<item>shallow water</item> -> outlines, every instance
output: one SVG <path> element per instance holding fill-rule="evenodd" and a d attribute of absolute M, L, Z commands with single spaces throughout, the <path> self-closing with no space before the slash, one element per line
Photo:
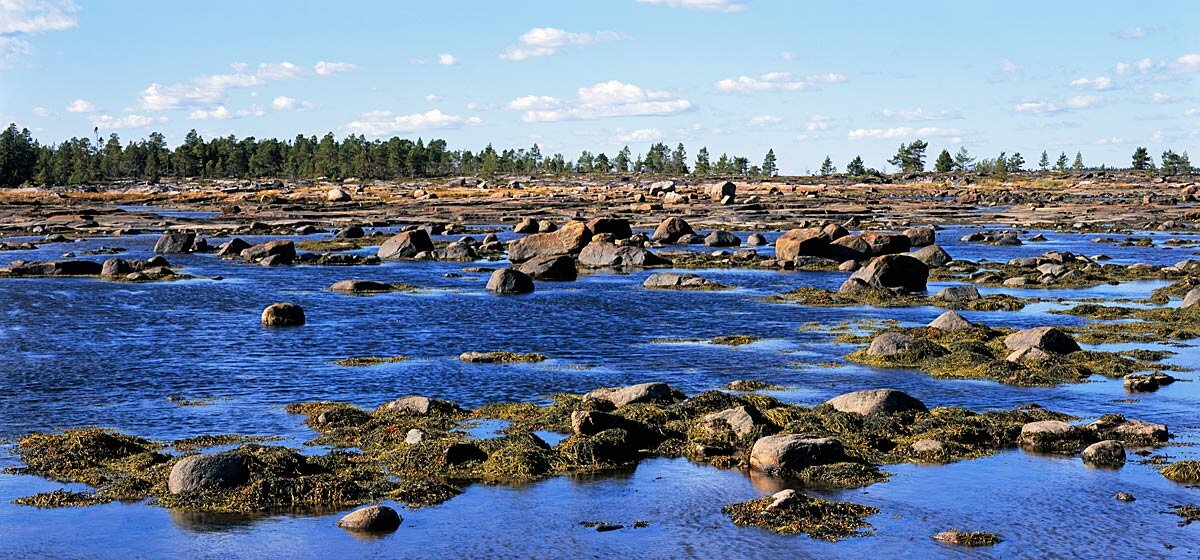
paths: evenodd
<path fill-rule="evenodd" d="M 220 433 L 282 435 L 295 445 L 314 436 L 300 417 L 283 413 L 282 405 L 300 400 L 337 399 L 371 407 L 412 392 L 447 399 L 468 407 L 499 400 L 539 401 L 551 394 L 660 379 L 691 394 L 739 379 L 758 379 L 786 386 L 770 395 L 810 405 L 847 391 L 879 387 L 901 388 L 932 406 L 952 405 L 981 410 L 1035 403 L 1090 419 L 1111 412 L 1170 425 L 1179 442 L 1197 441 L 1200 383 L 1180 382 L 1126 403 L 1120 379 L 1051 388 L 1018 388 L 980 381 L 941 381 L 907 370 L 882 370 L 851 364 L 828 368 L 853 348 L 801 327 L 811 321 L 829 327 L 849 319 L 895 319 L 908 326 L 929 322 L 941 309 L 812 308 L 764 303 L 758 298 L 804 286 L 837 288 L 844 273 L 719 270 L 690 271 L 739 288 L 725 292 L 648 291 L 639 285 L 650 272 L 589 274 L 572 283 L 541 282 L 533 295 L 496 298 L 485 293 L 486 274 L 461 273 L 464 263 L 394 262 L 379 266 L 267 268 L 222 261 L 211 255 L 169 255 L 168 260 L 196 276 L 225 278 L 136 285 L 85 279 L 0 279 L 0 389 L 6 414 L 0 415 L 0 439 L 32 432 L 97 424 L 161 440 Z M 994 457 L 944 466 L 887 465 L 891 482 L 825 495 L 880 507 L 874 536 L 831 543 L 735 527 L 719 512 L 722 506 L 779 490 L 774 483 L 675 459 L 648 460 L 631 472 L 598 477 L 553 479 L 518 488 L 478 485 L 443 505 L 402 513 L 406 520 L 399 533 L 371 541 L 354 538 L 333 526 L 341 512 L 250 519 L 180 513 L 136 503 L 44 511 L 10 504 L 13 498 L 62 487 L 36 477 L 0 475 L 0 557 L 259 557 L 272 553 L 286 556 L 609 557 L 856 557 L 879 552 L 938 557 L 1089 556 L 1195 557 L 1200 551 L 1200 526 L 1178 527 L 1168 505 L 1200 502 L 1200 490 L 1170 483 L 1152 467 L 1131 462 L 1118 472 L 1088 469 L 1076 458 L 1048 458 L 1012 451 Z M 957 258 L 1004 260 L 1056 250 L 1109 255 L 1118 263 L 1172 263 L 1195 256 L 1195 249 L 1120 247 L 1090 243 L 1091 236 L 1044 232 L 1051 242 L 999 248 L 957 242 L 970 229 L 952 228 L 938 234 L 944 247 Z M 127 247 L 127 258 L 148 258 L 155 234 L 58 244 L 0 254 L 0 260 L 49 258 L 104 246 Z M 966 318 L 994 326 L 1075 325 L 1081 318 L 1046 313 L 1067 304 L 1051 302 L 1014 312 L 965 312 Z M 1075 290 L 997 289 L 983 291 L 1052 298 L 1140 298 L 1164 283 L 1142 282 Z M 938 545 L 928 535 L 953 527 L 996 532 L 1007 540 L 991 549 L 967 550 Z M 346 277 L 408 283 L 427 288 L 420 292 L 351 296 L 329 292 L 328 286 Z M 297 329 L 263 329 L 258 323 L 262 307 L 281 300 L 303 305 L 309 324 Z M 545 353 L 546 363 L 506 365 L 464 364 L 456 356 L 471 349 Z M 757 335 L 764 341 L 734 348 L 698 343 L 650 343 L 664 337 L 708 338 L 729 334 Z M 362 355 L 410 355 L 409 361 L 364 368 L 335 366 L 334 360 Z M 577 525 L 586 519 L 623 523 L 631 528 L 602 534 Z M 1190 345 L 1168 360 L 1173 364 L 1200 365 L 1200 351 Z M 168 402 L 167 395 L 213 400 L 209 406 L 183 407 Z M 1178 457 L 1196 456 L 1194 448 L 1174 446 L 1163 450 Z M 16 465 L 9 446 L 0 447 L 0 466 Z M 1118 489 L 1138 496 L 1132 505 L 1111 498 Z M 631 529 L 636 520 L 649 521 L 649 528 Z"/>

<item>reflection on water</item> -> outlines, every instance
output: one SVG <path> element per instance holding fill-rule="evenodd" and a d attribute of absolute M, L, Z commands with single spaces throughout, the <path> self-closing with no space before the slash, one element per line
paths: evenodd
<path fill-rule="evenodd" d="M 529 297 L 490 297 L 483 291 L 486 274 L 461 273 L 462 263 L 406 262 L 379 266 L 266 268 L 221 261 L 210 255 L 173 255 L 168 258 L 192 275 L 227 279 L 132 285 L 88 279 L 17 279 L 0 281 L 0 390 L 6 412 L 0 416 L 0 438 L 74 426 L 102 425 L 161 440 L 209 434 L 283 435 L 290 445 L 312 438 L 312 432 L 281 406 L 298 400 L 337 399 L 371 407 L 406 394 L 426 394 L 471 407 L 498 400 L 544 401 L 552 394 L 661 379 L 691 394 L 745 378 L 783 385 L 773 396 L 811 405 L 847 391 L 887 386 L 905 390 L 930 405 L 998 409 L 1034 402 L 1088 419 L 1110 412 L 1167 424 L 1185 441 L 1196 441 L 1200 384 L 1183 382 L 1129 401 L 1118 379 L 1053 388 L 1017 388 L 981 381 L 943 381 L 904 370 L 881 370 L 853 364 L 829 368 L 851 349 L 800 327 L 811 321 L 830 326 L 849 319 L 895 319 L 906 325 L 926 324 L 941 309 L 809 308 L 760 302 L 759 297 L 804 286 L 837 288 L 842 273 L 707 270 L 699 274 L 740 288 L 729 292 L 647 291 L 639 285 L 650 272 L 587 274 L 575 283 L 541 283 Z M 1088 469 L 1076 458 L 1038 457 L 1017 451 L 949 466 L 888 465 L 891 482 L 824 495 L 879 506 L 875 536 L 832 544 L 732 526 L 719 511 L 723 505 L 777 491 L 788 482 L 669 459 L 654 459 L 626 472 L 552 479 L 517 488 L 478 484 L 441 506 L 406 511 L 399 533 L 362 541 L 333 526 L 341 512 L 246 517 L 183 513 L 141 504 L 116 503 L 80 509 L 38 510 L 11 505 L 11 499 L 62 486 L 35 477 L 0 475 L 0 557 L 316 557 L 342 556 L 501 557 L 854 557 L 900 550 L 911 556 L 1104 556 L 1119 553 L 1152 558 L 1197 555 L 1195 527 L 1177 527 L 1168 505 L 1200 501 L 1196 491 L 1165 481 L 1152 467 L 1131 462 L 1120 471 Z M 1097 245 L 1088 236 L 1046 232 L 1050 242 L 1003 249 L 956 242 L 966 229 L 940 233 L 948 252 L 960 258 L 1005 260 L 1055 250 L 1108 254 L 1118 262 L 1172 263 L 1195 256 L 1191 250 Z M 1063 303 L 1034 304 L 1022 312 L 964 312 L 967 319 L 997 326 L 1070 325 L 1082 319 L 1046 313 Z M 1142 298 L 1161 283 L 1145 282 L 1077 290 L 1002 290 L 1009 293 L 1057 298 Z M 998 532 L 1007 540 L 989 551 L 963 551 L 934 543 L 927 536 L 950 527 Z M 409 283 L 433 290 L 354 297 L 329 292 L 328 286 L 347 277 Z M 261 308 L 279 300 L 304 305 L 309 324 L 297 329 L 263 329 L 258 324 Z M 545 353 L 550 360 L 539 364 L 465 364 L 456 355 L 469 349 Z M 72 252 L 119 243 L 132 258 L 147 258 L 156 236 L 73 242 Z M 766 339 L 746 346 L 648 343 L 655 338 L 709 338 L 742 333 Z M 373 367 L 339 367 L 335 359 L 406 354 L 411 360 Z M 54 244 L 4 255 L 11 259 L 55 258 L 65 245 Z M 625 524 L 629 529 L 600 534 L 577 523 L 596 520 Z M 1168 360 L 1180 365 L 1200 365 L 1200 352 L 1189 346 Z M 480 422 L 470 429 L 478 438 L 493 435 L 504 423 Z M 176 406 L 166 396 L 210 400 L 208 406 Z M 1131 505 L 1111 499 L 1118 489 L 1138 496 Z M 0 446 L 0 467 L 15 464 L 10 448 Z M 1165 450 L 1181 458 L 1197 454 L 1188 446 Z M 538 433 L 551 445 L 562 435 Z M 650 521 L 649 528 L 631 529 L 637 520 Z"/>

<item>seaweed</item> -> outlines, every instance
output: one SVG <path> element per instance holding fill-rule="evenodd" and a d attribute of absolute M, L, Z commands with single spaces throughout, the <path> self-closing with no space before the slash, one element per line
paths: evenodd
<path fill-rule="evenodd" d="M 91 492 L 73 492 L 62 489 L 40 493 L 30 496 L 18 498 L 11 502 L 17 505 L 30 506 L 42 508 L 83 507 L 101 504 L 110 503 L 112 499 L 99 496 Z"/>
<path fill-rule="evenodd" d="M 931 538 L 940 542 L 967 547 L 977 547 L 992 546 L 1002 542 L 1001 538 L 993 533 L 976 531 L 972 532 L 961 531 L 957 529 L 950 529 L 950 530 L 935 534 Z"/>
<path fill-rule="evenodd" d="M 352 357 L 334 361 L 335 365 L 351 367 L 358 367 L 379 365 L 387 363 L 395 363 L 405 361 L 410 359 L 406 356 L 378 357 L 376 356 L 365 356 L 361 357 Z"/>
<path fill-rule="evenodd" d="M 1196 460 L 1183 460 L 1171 464 L 1161 469 L 1160 473 L 1166 478 L 1174 482 L 1186 484 L 1200 484 L 1200 461 Z"/>
<path fill-rule="evenodd" d="M 722 510 L 737 526 L 756 526 L 782 534 L 807 534 L 813 538 L 834 542 L 843 538 L 870 535 L 874 527 L 863 519 L 880 512 L 877 508 L 854 503 L 829 501 L 796 493 L 788 503 L 772 508 L 776 501 L 775 497 L 766 497 L 725 506 Z"/>

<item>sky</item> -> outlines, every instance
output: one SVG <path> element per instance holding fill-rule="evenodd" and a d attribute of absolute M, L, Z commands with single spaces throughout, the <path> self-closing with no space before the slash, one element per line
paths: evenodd
<path fill-rule="evenodd" d="M 446 139 L 451 148 L 529 147 L 574 158 L 583 150 L 613 155 L 626 144 L 638 155 L 653 142 L 684 143 L 691 159 L 702 145 L 713 154 L 743 154 L 756 163 L 772 148 L 785 175 L 816 170 L 828 154 L 840 170 L 855 154 L 882 171 L 899 144 L 919 138 L 930 143 L 930 160 L 942 149 L 965 147 L 977 158 L 1018 151 L 1032 164 L 1042 152 L 1082 152 L 1086 163 L 1126 166 L 1135 147 L 1197 153 L 1200 129 L 1200 1 L 929 1 L 925 2 L 784 0 L 362 1 L 282 1 L 0 0 L 0 120 L 28 128 L 43 142 L 116 133 L 126 140 L 161 131 L 174 146 L 193 128 L 206 138 L 220 135 L 291 138 L 298 133 Z"/>

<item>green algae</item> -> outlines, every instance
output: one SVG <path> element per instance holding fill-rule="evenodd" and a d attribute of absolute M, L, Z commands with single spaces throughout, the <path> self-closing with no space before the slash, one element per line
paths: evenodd
<path fill-rule="evenodd" d="M 765 497 L 725 506 L 722 510 L 735 525 L 760 527 L 781 534 L 807 534 L 812 538 L 834 542 L 844 538 L 870 535 L 873 526 L 865 521 L 866 517 L 879 513 L 878 508 L 849 502 L 836 502 L 797 493 L 788 504 L 773 508 L 774 497 Z"/>

